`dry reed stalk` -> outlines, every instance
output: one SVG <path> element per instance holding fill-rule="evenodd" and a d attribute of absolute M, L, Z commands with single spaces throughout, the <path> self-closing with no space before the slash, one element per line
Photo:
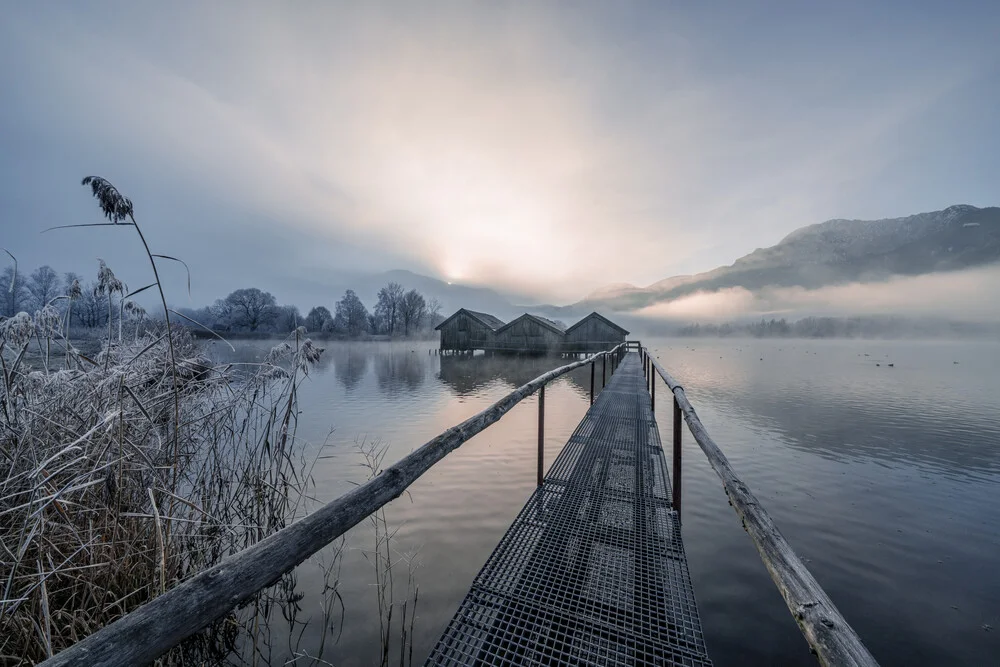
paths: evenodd
<path fill-rule="evenodd" d="M 262 364 L 245 367 L 215 365 L 201 355 L 187 332 L 164 323 L 149 322 L 131 338 L 109 334 L 95 362 L 76 351 L 58 312 L 41 310 L 33 318 L 22 312 L 0 326 L 0 664 L 30 664 L 58 652 L 194 574 L 286 525 L 306 509 L 312 484 L 311 462 L 297 458 L 296 407 L 297 387 L 321 352 L 298 331 Z M 163 664 L 220 661 L 237 652 L 256 619 L 239 610 L 162 658 Z M 295 595 L 276 587 L 260 592 L 255 616 L 267 621 L 273 608 Z M 124 286 L 104 264 L 105 294 L 129 297 Z M 67 367 L 56 371 L 48 363 L 48 351 L 64 347 Z M 43 355 L 36 369 L 26 363 L 25 352 L 33 339 Z M 121 223 L 122 201 L 95 189 L 95 197 L 110 196 L 111 218 Z M 76 283 L 65 298 L 67 316 L 80 291 Z M 121 310 L 142 318 L 139 310 L 122 303 Z M 160 287 L 153 253 L 145 246 Z M 127 216 L 140 235 L 128 201 Z"/>

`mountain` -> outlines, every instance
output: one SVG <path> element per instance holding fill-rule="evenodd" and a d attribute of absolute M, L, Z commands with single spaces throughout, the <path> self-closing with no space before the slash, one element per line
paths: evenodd
<path fill-rule="evenodd" d="M 837 219 L 796 229 L 774 246 L 756 250 L 729 265 L 696 275 L 671 277 L 644 288 L 627 285 L 611 285 L 596 291 L 574 306 L 574 310 L 607 309 L 621 311 L 633 310 L 696 292 L 742 287 L 752 291 L 766 286 L 815 288 L 852 282 L 878 282 L 895 275 L 916 275 L 969 268 L 1000 260 L 1000 207 L 979 208 L 968 205 L 956 205 L 943 210 L 898 218 L 870 221 Z"/>

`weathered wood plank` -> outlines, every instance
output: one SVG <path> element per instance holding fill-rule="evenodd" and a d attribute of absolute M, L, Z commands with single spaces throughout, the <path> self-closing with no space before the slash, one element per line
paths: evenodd
<path fill-rule="evenodd" d="M 444 432 L 385 470 L 381 474 L 302 519 L 191 578 L 120 619 L 42 663 L 46 667 L 69 665 L 144 665 L 217 620 L 267 586 L 276 582 L 281 576 L 395 498 L 436 463 L 462 444 L 497 421 L 523 399 L 533 394 L 546 384 L 612 350 L 552 370 L 513 391 L 486 409 Z"/>
<path fill-rule="evenodd" d="M 742 521 L 760 556 L 812 650 L 822 665 L 835 666 L 874 666 L 878 663 L 786 540 L 768 513 L 748 487 L 739 477 L 724 454 L 708 433 L 686 395 L 683 388 L 659 363 L 653 356 L 649 355 L 654 368 L 673 393 L 690 431 L 722 482 L 731 504 Z"/>

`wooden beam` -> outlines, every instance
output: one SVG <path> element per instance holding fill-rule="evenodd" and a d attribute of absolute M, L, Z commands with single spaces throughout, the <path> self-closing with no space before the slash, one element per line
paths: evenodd
<path fill-rule="evenodd" d="M 817 656 L 821 666 L 874 666 L 878 663 L 789 544 L 761 503 L 737 474 L 724 454 L 708 433 L 686 395 L 682 386 L 652 358 L 653 367 L 672 391 L 691 433 L 722 481 L 725 492 L 751 538 L 761 558 L 810 647 Z"/>
<path fill-rule="evenodd" d="M 496 422 L 522 400 L 564 374 L 591 362 L 595 355 L 545 373 L 515 390 L 484 410 L 437 436 L 372 479 L 289 526 L 265 538 L 256 544 L 228 557 L 40 664 L 49 667 L 68 665 L 88 666 L 147 665 L 170 649 L 222 617 L 262 589 L 278 581 L 281 576 L 398 496 L 432 466 L 472 437 Z"/>
<path fill-rule="evenodd" d="M 544 418 L 545 396 L 545 387 L 543 384 L 538 391 L 538 446 L 537 469 L 537 486 L 542 487 L 544 480 Z"/>

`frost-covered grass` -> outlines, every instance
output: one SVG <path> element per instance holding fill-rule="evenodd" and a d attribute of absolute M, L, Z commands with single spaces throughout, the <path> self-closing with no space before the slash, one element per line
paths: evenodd
<path fill-rule="evenodd" d="M 24 336 L 35 323 L 33 318 L 20 316 L 7 321 L 0 344 L 3 372 L 0 406 L 0 655 L 5 661 L 41 659 L 82 638 L 228 554 L 248 546 L 285 525 L 306 500 L 309 466 L 295 455 L 295 389 L 319 350 L 298 331 L 256 368 L 214 367 L 198 354 L 188 334 L 174 330 L 180 412 L 176 456 L 174 451 L 173 386 L 165 328 L 120 344 L 105 345 L 97 359 L 86 360 L 71 353 L 68 367 L 31 369 L 23 363 Z"/>
<path fill-rule="evenodd" d="M 164 323 L 147 323 L 130 331 L 109 327 L 96 357 L 80 353 L 66 334 L 65 318 L 52 304 L 31 315 L 22 312 L 0 324 L 0 664 L 33 663 L 60 651 L 226 556 L 255 543 L 306 511 L 313 463 L 300 457 L 296 440 L 296 389 L 321 351 L 298 329 L 256 366 L 216 366 L 201 355 L 186 330 Z M 166 663 L 215 662 L 232 653 L 268 658 L 258 641 L 276 603 L 287 620 L 296 602 L 292 574 L 259 595 L 255 601 L 179 647 L 163 659 Z M 127 288 L 100 262 L 109 302 L 116 291 L 124 313 Z M 60 298 L 71 308 L 73 294 Z M 36 352 L 28 363 L 29 346 Z"/>

